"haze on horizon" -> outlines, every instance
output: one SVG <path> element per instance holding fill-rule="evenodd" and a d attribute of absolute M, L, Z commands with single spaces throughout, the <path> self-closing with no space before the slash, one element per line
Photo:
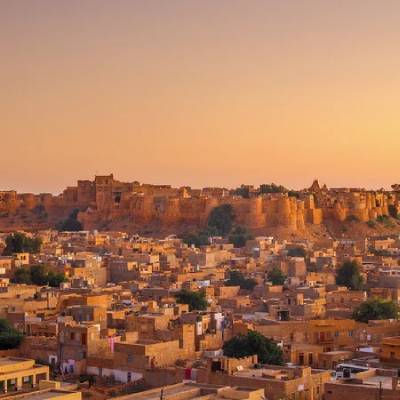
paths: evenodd
<path fill-rule="evenodd" d="M 1 65 L 0 119 L 1 125 L 0 190 L 15 189 L 19 191 L 58 193 L 78 179 L 92 179 L 94 175 L 113 172 L 116 179 L 194 187 L 217 186 L 235 187 L 241 184 L 278 183 L 294 189 L 308 187 L 316 176 L 330 187 L 347 186 L 378 188 L 400 181 L 398 163 L 400 143 L 399 105 L 400 101 L 400 2 L 361 0 L 331 2 L 306 0 L 289 1 L 181 0 L 138 1 L 74 0 L 2 0 L 0 4 L 0 35 Z"/>

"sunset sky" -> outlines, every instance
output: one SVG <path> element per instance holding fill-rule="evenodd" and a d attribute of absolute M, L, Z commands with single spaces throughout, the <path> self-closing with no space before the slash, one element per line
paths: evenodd
<path fill-rule="evenodd" d="M 316 176 L 330 186 L 351 186 L 377 188 L 400 181 L 400 1 L 338 0 L 333 1 L 281 0 L 270 1 L 236 0 L 125 0 L 0 0 L 0 189 L 58 193 L 66 186 L 74 185 L 77 179 L 91 179 L 96 174 L 113 173 L 119 180 L 194 186 L 228 186 L 276 182 L 292 188 L 308 187 Z"/>

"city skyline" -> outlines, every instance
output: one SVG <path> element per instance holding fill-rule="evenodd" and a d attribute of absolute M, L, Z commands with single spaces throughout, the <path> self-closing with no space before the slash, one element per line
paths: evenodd
<path fill-rule="evenodd" d="M 103 177 L 112 176 L 115 180 L 125 184 L 137 182 L 139 185 L 160 186 L 169 186 L 176 189 L 186 187 L 195 190 L 201 190 L 211 188 L 225 189 L 231 191 L 233 191 L 242 187 L 253 187 L 254 189 L 258 189 L 263 185 L 272 185 L 281 186 L 289 191 L 308 192 L 317 181 L 321 188 L 325 185 L 328 190 L 335 189 L 341 190 L 348 189 L 371 191 L 373 192 L 382 190 L 387 191 L 393 191 L 393 186 L 398 184 L 389 185 L 389 187 L 378 187 L 374 188 L 372 187 L 350 186 L 331 186 L 317 178 L 317 177 L 304 186 L 296 187 L 285 186 L 282 182 L 274 182 L 267 179 L 267 178 L 262 182 L 252 184 L 246 183 L 242 183 L 235 186 L 223 185 L 216 185 L 192 186 L 184 184 L 179 184 L 173 185 L 167 182 L 149 182 L 141 181 L 134 178 L 120 179 L 114 172 L 100 174 L 98 173 L 91 176 L 78 177 L 72 182 L 57 192 L 46 191 L 38 189 L 39 190 L 28 192 L 20 191 L 14 188 L 4 190 L 7 191 L 15 191 L 18 193 L 31 193 L 36 195 L 48 193 L 54 196 L 61 195 L 67 189 L 75 186 L 80 181 L 94 181 L 96 176 Z M 5 189 L 0 188 L 0 191 Z"/>

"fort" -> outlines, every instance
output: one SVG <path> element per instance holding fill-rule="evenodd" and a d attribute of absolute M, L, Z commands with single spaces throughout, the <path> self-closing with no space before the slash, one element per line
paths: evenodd
<path fill-rule="evenodd" d="M 314 181 L 310 188 L 294 193 L 261 193 L 251 186 L 247 197 L 240 196 L 233 190 L 222 188 L 213 188 L 193 189 L 189 187 L 174 188 L 168 185 L 158 185 L 142 184 L 136 181 L 127 183 L 118 181 L 111 175 L 95 176 L 94 180 L 79 180 L 76 186 L 66 188 L 60 195 L 21 193 L 14 191 L 0 191 L 0 229 L 51 228 L 75 209 L 79 210 L 78 218 L 86 229 L 113 229 L 117 228 L 129 231 L 177 233 L 191 229 L 199 229 L 205 226 L 211 210 L 217 206 L 224 204 L 232 205 L 237 223 L 245 226 L 255 232 L 262 232 L 266 229 L 283 228 L 295 231 L 301 231 L 311 226 L 318 226 L 330 222 L 339 222 L 354 221 L 365 222 L 400 211 L 400 190 L 394 185 L 392 191 L 374 191 L 346 188 L 330 189 Z"/>

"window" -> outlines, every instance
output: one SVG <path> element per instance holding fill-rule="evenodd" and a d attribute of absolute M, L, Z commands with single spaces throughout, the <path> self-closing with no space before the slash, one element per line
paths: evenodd
<path fill-rule="evenodd" d="M 335 337 L 339 337 L 339 331 L 335 331 L 334 335 Z"/>
<path fill-rule="evenodd" d="M 353 330 L 350 330 L 348 333 L 349 337 L 353 337 L 353 332 L 354 334 Z"/>

